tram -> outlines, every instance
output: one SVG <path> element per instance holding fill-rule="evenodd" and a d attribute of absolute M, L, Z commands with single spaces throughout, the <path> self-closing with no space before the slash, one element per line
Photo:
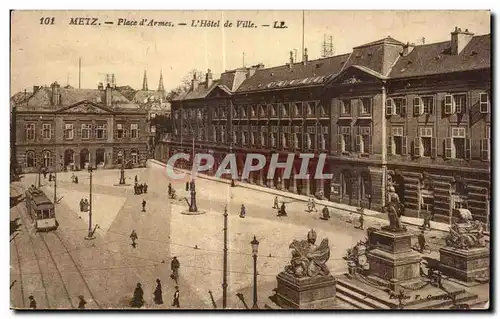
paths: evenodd
<path fill-rule="evenodd" d="M 37 231 L 49 231 L 57 229 L 58 225 L 55 214 L 54 205 L 43 191 L 32 186 L 27 190 L 25 194 L 27 211 L 31 218 L 35 223 L 35 227 Z"/>

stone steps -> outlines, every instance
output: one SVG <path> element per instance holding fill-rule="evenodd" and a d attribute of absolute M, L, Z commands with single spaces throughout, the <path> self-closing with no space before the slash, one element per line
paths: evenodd
<path fill-rule="evenodd" d="M 370 293 L 366 292 L 345 280 L 337 277 L 336 288 L 337 294 L 337 298 L 338 298 L 355 306 L 359 306 L 360 309 L 391 309 L 391 305 L 383 300 Z"/>

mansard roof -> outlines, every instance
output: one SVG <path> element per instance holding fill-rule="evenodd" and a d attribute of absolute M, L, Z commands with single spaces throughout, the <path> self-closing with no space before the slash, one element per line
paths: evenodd
<path fill-rule="evenodd" d="M 344 54 L 331 57 L 308 61 L 305 63 L 301 62 L 274 67 L 256 70 L 255 74 L 243 82 L 236 92 L 239 93 L 244 92 L 266 90 L 291 87 L 296 87 L 314 85 L 319 85 L 326 82 L 331 77 L 339 73 L 348 59 L 349 54 Z"/>
<path fill-rule="evenodd" d="M 489 33 L 486 35 L 474 36 L 471 40 L 458 55 L 452 55 L 450 49 L 452 42 L 448 41 L 417 46 L 406 56 L 401 56 L 393 67 L 389 75 L 390 78 L 399 78 L 434 75 L 465 71 L 469 71 L 483 69 L 489 69 L 491 66 L 491 37 Z"/>

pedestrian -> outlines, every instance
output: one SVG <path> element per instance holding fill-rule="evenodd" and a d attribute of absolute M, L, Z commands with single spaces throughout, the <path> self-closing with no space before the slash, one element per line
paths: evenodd
<path fill-rule="evenodd" d="M 137 195 L 138 195 L 138 187 L 136 183 L 134 186 L 134 194 Z"/>
<path fill-rule="evenodd" d="M 80 212 L 83 212 L 84 210 L 84 201 L 82 197 L 79 204 L 80 206 Z"/>
<path fill-rule="evenodd" d="M 136 230 L 133 230 L 130 236 L 130 237 L 132 241 L 132 245 L 135 249 L 136 243 L 136 239 L 137 241 L 138 237 L 135 231 Z"/>
<path fill-rule="evenodd" d="M 137 188 L 138 186 L 138 193 L 141 194 L 143 193 L 143 185 L 142 184 L 138 184 Z"/>
<path fill-rule="evenodd" d="M 424 234 L 424 230 L 422 230 L 420 234 L 418 236 L 418 240 L 420 251 L 420 253 L 423 253 L 426 245 L 426 240 Z"/>
<path fill-rule="evenodd" d="M 321 218 L 325 220 L 329 220 L 330 216 L 330 214 L 328 209 L 325 205 L 322 211 L 322 216 Z"/>
<path fill-rule="evenodd" d="M 47 173 L 47 172 L 46 168 L 43 168 L 43 173 L 44 179 L 46 179 Z"/>
<path fill-rule="evenodd" d="M 285 205 L 284 201 L 281 206 L 281 208 L 278 212 L 278 216 L 287 216 Z"/>
<path fill-rule="evenodd" d="M 178 280 L 179 274 L 180 263 L 177 258 L 178 257 L 174 256 L 172 261 L 171 264 L 171 269 L 172 271 L 171 278 L 175 280 L 176 282 L 176 284 L 178 284 Z"/>
<path fill-rule="evenodd" d="M 49 177 L 49 182 L 53 181 L 52 180 L 52 175 L 50 172 Z M 46 178 L 46 172 L 44 172 L 44 178 Z"/>
<path fill-rule="evenodd" d="M 134 179 L 135 183 L 136 185 L 138 182 L 138 178 L 136 174 Z"/>
<path fill-rule="evenodd" d="M 146 202 L 143 198 L 142 205 L 142 212 L 146 212 L 145 208 L 146 206 Z"/>
<path fill-rule="evenodd" d="M 317 211 L 317 210 L 315 206 L 315 202 L 313 198 L 311 198 L 311 212 L 313 209 L 316 213 Z"/>
<path fill-rule="evenodd" d="M 76 174 L 72 173 L 71 179 L 74 184 L 75 181 L 75 175 Z"/>
<path fill-rule="evenodd" d="M 81 295 L 78 297 L 79 299 L 78 309 L 85 309 L 85 306 L 87 303 L 83 296 Z"/>
<path fill-rule="evenodd" d="M 168 185 L 168 194 L 171 195 L 172 193 L 172 186 L 170 182 Z"/>
<path fill-rule="evenodd" d="M 431 215 L 429 213 L 424 216 L 424 218 L 422 228 L 423 229 L 425 230 L 427 228 L 431 229 L 430 223 L 431 217 Z"/>
<path fill-rule="evenodd" d="M 358 221 L 359 219 L 359 227 L 360 229 L 364 229 L 364 212 L 361 212 Z"/>
<path fill-rule="evenodd" d="M 174 294 L 172 306 L 175 307 L 180 308 L 180 303 L 179 299 L 180 295 L 179 292 L 179 288 L 180 287 L 176 286 L 175 287 L 176 290 Z"/>
<path fill-rule="evenodd" d="M 351 223 L 352 225 L 353 221 L 353 214 L 354 213 L 350 212 L 346 221 L 347 223 Z"/>
<path fill-rule="evenodd" d="M 189 191 L 189 185 L 190 187 L 189 182 L 190 181 L 186 181 L 186 186 L 185 187 L 186 191 Z"/>
<path fill-rule="evenodd" d="M 77 184 L 78 184 L 78 178 L 79 177 L 75 176 L 74 183 Z"/>
<path fill-rule="evenodd" d="M 84 212 L 88 212 L 89 211 L 89 207 L 90 205 L 88 199 L 84 199 Z"/>
<path fill-rule="evenodd" d="M 29 297 L 30 302 L 29 307 L 32 309 L 37 309 L 37 304 L 33 296 L 31 294 Z"/>
<path fill-rule="evenodd" d="M 273 208 L 275 209 L 279 209 L 279 204 L 277 195 L 276 197 L 275 195 Z"/>
<path fill-rule="evenodd" d="M 140 308 L 144 305 L 144 297 L 143 299 L 144 293 L 140 283 L 137 283 L 137 285 L 134 291 L 133 297 L 131 303 L 130 301 L 130 305 L 133 307 Z"/>
<path fill-rule="evenodd" d="M 240 216 L 241 218 L 245 218 L 246 213 L 246 209 L 244 205 L 244 204 L 241 205 Z"/>
<path fill-rule="evenodd" d="M 143 185 L 144 194 L 145 193 L 147 193 L 148 186 L 145 182 Z"/>
<path fill-rule="evenodd" d="M 154 295 L 154 300 L 155 304 L 163 304 L 162 292 L 162 288 L 160 279 L 158 278 L 156 281 L 157 285 L 153 293 Z"/>

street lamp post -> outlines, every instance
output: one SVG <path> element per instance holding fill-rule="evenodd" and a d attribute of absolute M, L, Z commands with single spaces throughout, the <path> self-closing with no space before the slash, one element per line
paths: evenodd
<path fill-rule="evenodd" d="M 252 309 L 258 309 L 257 302 L 257 259 L 259 242 L 254 234 L 254 239 L 249 243 L 251 243 L 253 259 L 254 263 L 254 274 L 253 295 L 253 304 Z"/>
<path fill-rule="evenodd" d="M 93 170 L 91 166 L 89 164 L 88 171 L 90 175 L 89 192 L 89 217 L 88 236 L 85 238 L 88 240 L 94 239 L 92 228 L 92 174 Z"/>

